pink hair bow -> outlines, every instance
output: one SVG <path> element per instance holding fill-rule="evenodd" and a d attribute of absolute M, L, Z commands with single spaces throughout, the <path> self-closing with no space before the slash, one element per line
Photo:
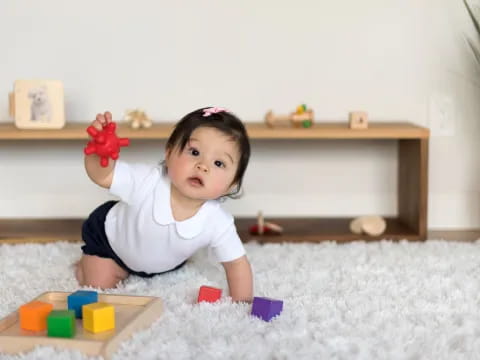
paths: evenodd
<path fill-rule="evenodd" d="M 226 112 L 228 111 L 224 108 L 218 107 L 212 107 L 204 109 L 203 108 L 204 115 L 203 113 L 203 117 L 207 117 L 211 115 L 217 113 Z"/>

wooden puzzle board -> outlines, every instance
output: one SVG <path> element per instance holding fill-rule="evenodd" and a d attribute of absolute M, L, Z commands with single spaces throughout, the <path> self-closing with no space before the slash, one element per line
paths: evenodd
<path fill-rule="evenodd" d="M 74 338 L 65 338 L 47 337 L 46 331 L 34 332 L 24 330 L 20 328 L 18 310 L 0 320 L 0 352 L 8 353 L 27 352 L 39 345 L 52 346 L 61 348 L 78 350 L 88 355 L 99 355 L 109 359 L 121 342 L 129 337 L 132 333 L 148 326 L 161 316 L 163 309 L 162 300 L 156 297 L 98 294 L 98 301 L 108 303 L 115 307 L 115 329 L 95 334 L 83 329 L 82 319 L 76 319 L 76 334 Z M 53 304 L 54 309 L 67 309 L 67 298 L 70 292 L 47 292 L 32 300 L 42 301 Z"/>

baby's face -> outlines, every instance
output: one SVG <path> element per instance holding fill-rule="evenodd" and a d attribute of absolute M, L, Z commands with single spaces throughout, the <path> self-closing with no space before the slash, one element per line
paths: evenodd
<path fill-rule="evenodd" d="M 168 168 L 168 174 L 177 191 L 187 198 L 198 200 L 207 200 L 216 199 L 226 194 L 231 190 L 234 177 L 236 173 L 240 157 L 238 146 L 235 141 L 215 128 L 201 127 L 193 131 L 190 138 L 182 152 L 175 148 L 167 154 L 166 164 Z"/>

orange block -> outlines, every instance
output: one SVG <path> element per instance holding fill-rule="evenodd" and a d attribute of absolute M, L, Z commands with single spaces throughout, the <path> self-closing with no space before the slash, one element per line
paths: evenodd
<path fill-rule="evenodd" d="M 20 322 L 20 327 L 25 330 L 35 331 L 39 331 L 46 330 L 47 326 L 47 317 L 49 313 L 54 309 L 52 304 L 40 301 L 32 301 L 32 302 L 22 305 L 19 310 Z"/>

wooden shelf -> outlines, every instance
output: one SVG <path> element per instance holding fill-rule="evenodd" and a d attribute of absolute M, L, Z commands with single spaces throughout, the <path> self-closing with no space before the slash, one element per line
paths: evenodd
<path fill-rule="evenodd" d="M 406 122 L 400 123 L 381 122 L 369 124 L 369 128 L 364 130 L 351 130 L 346 123 L 321 122 L 308 129 L 287 127 L 269 128 L 263 123 L 255 123 L 251 122 L 246 124 L 247 131 L 252 139 L 420 139 L 429 137 L 429 130 L 425 128 Z M 89 136 L 86 132 L 87 123 L 67 123 L 63 129 L 39 129 L 31 130 L 19 129 L 10 123 L 0 124 L 0 140 L 87 140 Z M 126 123 L 119 123 L 117 132 L 119 136 L 134 139 L 167 139 L 173 129 L 174 123 L 156 123 L 149 129 L 131 129 Z"/>
<path fill-rule="evenodd" d="M 81 241 L 81 227 L 84 219 L 0 219 L 0 243 L 46 242 L 63 240 L 70 241 Z"/>
<path fill-rule="evenodd" d="M 261 242 L 312 242 L 329 241 L 345 242 L 357 240 L 371 241 L 381 239 L 400 240 L 404 239 L 413 240 L 422 240 L 416 232 L 396 218 L 387 218 L 387 228 L 385 233 L 380 237 L 361 236 L 350 233 L 349 224 L 352 218 L 273 218 L 268 220 L 279 224 L 284 227 L 284 233 L 280 235 L 251 235 L 248 230 L 250 226 L 256 223 L 256 218 L 238 218 L 235 220 L 239 234 L 243 242 L 255 240 Z M 49 242 L 64 240 L 65 241 L 81 241 L 81 227 L 84 219 L 26 219 L 22 220 L 16 219 L 1 219 L 0 224 L 0 243 Z"/>
<path fill-rule="evenodd" d="M 387 219 L 387 232 L 379 238 L 418 240 L 425 240 L 427 236 L 428 173 L 429 129 L 405 122 L 371 122 L 366 130 L 351 130 L 347 123 L 317 122 L 311 129 L 285 127 L 269 128 L 263 123 L 247 122 L 246 127 L 251 139 L 276 140 L 294 139 L 299 140 L 350 140 L 360 139 L 369 140 L 389 140 L 396 141 L 398 146 L 398 189 L 397 193 L 398 217 Z M 286 231 L 282 236 L 263 236 L 261 241 L 280 242 L 310 241 L 315 242 L 324 240 L 349 241 L 359 239 L 357 235 L 351 234 L 349 227 L 350 218 L 310 218 L 288 219 L 270 219 L 285 225 Z M 53 239 L 80 240 L 80 220 L 4 220 L 0 220 L 0 239 L 14 238 L 20 241 L 28 238 L 43 242 Z M 10 141 L 29 140 L 88 140 L 86 129 L 88 122 L 82 123 L 69 123 L 61 130 L 19 130 L 12 124 L 0 124 L 0 140 Z M 144 140 L 167 139 L 173 128 L 173 123 L 155 123 L 151 129 L 132 130 L 126 123 L 119 123 L 118 135 L 133 140 Z M 245 242 L 252 238 L 248 233 L 248 225 L 255 221 L 251 219 L 237 219 L 238 229 L 241 237 Z M 373 240 L 378 238 L 367 238 Z"/>
<path fill-rule="evenodd" d="M 257 220 L 253 218 L 239 218 L 235 220 L 241 240 L 245 242 L 256 240 L 261 243 L 299 242 L 315 242 L 332 240 L 340 243 L 357 240 L 374 241 L 381 239 L 389 239 L 395 241 L 406 239 L 412 241 L 423 240 L 416 233 L 397 218 L 387 218 L 387 226 L 386 233 L 379 237 L 358 236 L 349 232 L 349 226 L 350 218 L 268 218 L 268 221 L 273 221 L 283 226 L 285 231 L 282 235 L 258 236 L 249 234 L 248 229 Z M 0 219 L 0 244 L 39 243 L 45 243 L 59 241 L 81 242 L 81 226 L 84 219 L 29 219 L 17 220 Z M 480 229 L 457 231 L 429 231 L 428 239 L 444 239 L 454 241 L 475 241 L 480 238 Z"/>

